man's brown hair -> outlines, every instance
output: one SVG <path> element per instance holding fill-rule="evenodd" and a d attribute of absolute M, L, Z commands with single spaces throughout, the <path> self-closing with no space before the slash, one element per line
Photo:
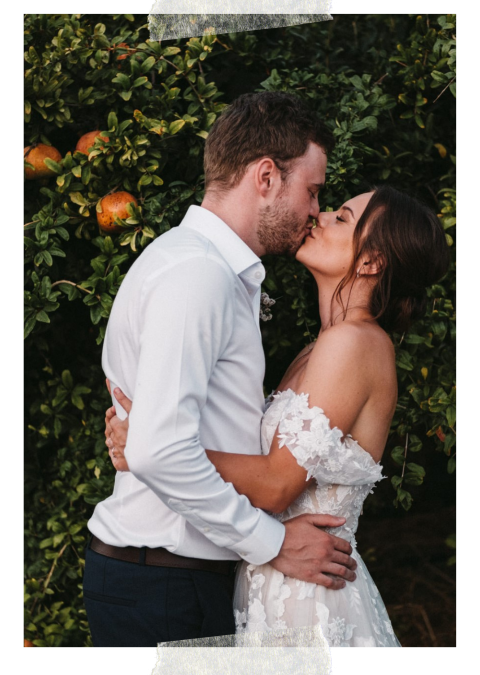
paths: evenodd
<path fill-rule="evenodd" d="M 270 157 L 281 172 L 283 181 L 287 178 L 292 160 L 304 155 L 310 142 L 317 144 L 327 153 L 334 147 L 334 140 L 331 133 L 312 110 L 297 96 L 282 92 L 263 92 L 251 94 L 244 94 L 232 102 L 215 122 L 206 141 L 204 157 L 205 182 L 206 188 L 224 191 L 236 186 L 240 181 L 251 163 L 263 157 Z"/>

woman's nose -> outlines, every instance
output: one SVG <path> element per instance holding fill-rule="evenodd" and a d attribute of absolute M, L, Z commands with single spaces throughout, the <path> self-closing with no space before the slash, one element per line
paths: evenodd
<path fill-rule="evenodd" d="M 324 227 L 325 225 L 325 218 L 329 216 L 328 215 L 326 212 L 319 212 L 318 217 L 317 215 L 316 222 L 318 227 Z"/>

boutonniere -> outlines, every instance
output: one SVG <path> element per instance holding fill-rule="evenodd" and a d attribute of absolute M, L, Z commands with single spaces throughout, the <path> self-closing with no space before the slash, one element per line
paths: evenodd
<path fill-rule="evenodd" d="M 271 307 L 277 302 L 270 298 L 268 294 L 262 291 L 260 301 L 261 299 L 260 306 L 260 320 L 267 321 L 272 319 Z"/>

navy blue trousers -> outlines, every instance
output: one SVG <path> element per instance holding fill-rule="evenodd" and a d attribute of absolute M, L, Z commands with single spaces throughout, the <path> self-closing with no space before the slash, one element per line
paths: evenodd
<path fill-rule="evenodd" d="M 235 634 L 235 627 L 232 605 L 234 574 L 224 575 L 207 571 L 147 566 L 120 561 L 96 553 L 88 547 L 86 551 L 86 560 L 83 584 L 84 600 L 94 647 L 140 647 L 155 646 L 161 642 Z"/>

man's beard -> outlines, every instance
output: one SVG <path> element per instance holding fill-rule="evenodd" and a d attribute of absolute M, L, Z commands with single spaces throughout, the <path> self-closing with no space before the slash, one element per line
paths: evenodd
<path fill-rule="evenodd" d="M 259 243 L 264 247 L 266 254 L 294 256 L 304 241 L 300 237 L 302 229 L 306 228 L 307 224 L 294 213 L 288 210 L 285 204 L 277 203 L 273 206 L 266 206 L 260 214 L 257 232 Z"/>

